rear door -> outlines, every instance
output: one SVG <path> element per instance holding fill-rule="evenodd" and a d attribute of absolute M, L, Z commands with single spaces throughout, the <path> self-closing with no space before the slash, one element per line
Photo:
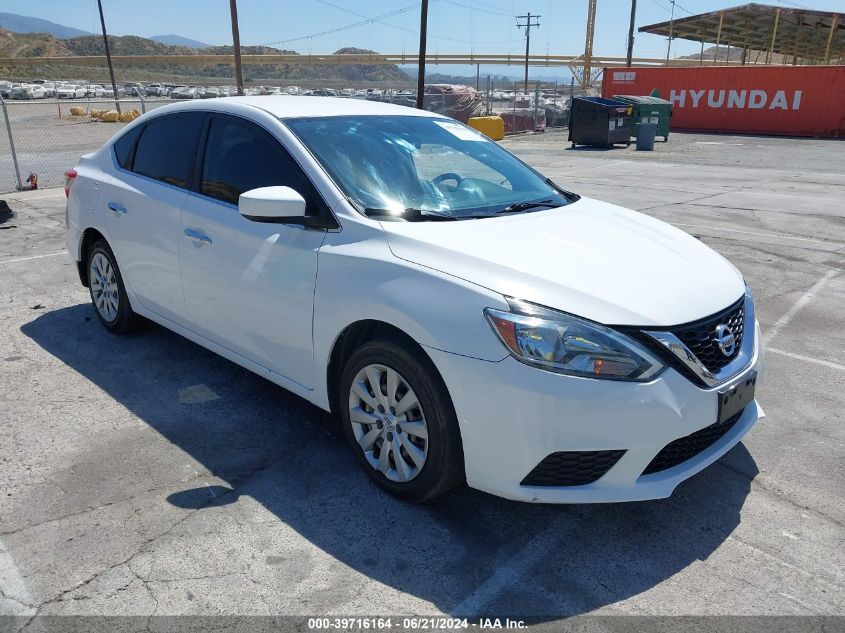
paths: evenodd
<path fill-rule="evenodd" d="M 250 221 L 239 214 L 237 205 L 239 194 L 254 188 L 277 185 L 289 186 L 306 198 L 308 214 L 321 215 L 328 210 L 311 183 L 277 138 L 255 123 L 239 117 L 214 114 L 209 124 L 204 153 L 201 158 L 198 193 L 187 198 L 182 209 L 183 233 L 180 245 L 181 273 L 188 318 L 196 332 L 274 372 L 309 388 L 313 386 L 312 318 L 318 251 L 325 237 L 325 230 L 306 229 L 301 226 Z"/>
<path fill-rule="evenodd" d="M 181 209 L 193 179 L 195 160 L 202 124 L 206 117 L 201 113 L 179 113 L 155 118 L 144 126 L 137 128 L 115 144 L 115 158 L 118 165 L 117 176 L 104 182 L 100 199 L 105 208 L 108 237 L 125 281 L 145 308 L 168 319 L 181 323 L 186 315 L 179 271 L 179 246 L 182 235 Z"/>

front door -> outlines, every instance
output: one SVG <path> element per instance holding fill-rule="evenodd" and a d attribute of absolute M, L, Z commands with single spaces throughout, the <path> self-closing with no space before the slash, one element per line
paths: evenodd
<path fill-rule="evenodd" d="M 297 190 L 311 206 L 318 204 L 317 195 L 311 184 L 277 139 L 258 125 L 236 117 L 214 114 L 209 127 L 200 178 L 200 195 L 187 196 L 182 208 L 182 235 L 179 249 L 182 279 L 188 319 L 197 333 L 307 388 L 314 385 L 312 322 L 318 251 L 326 232 L 291 225 L 250 221 L 240 215 L 237 206 L 238 196 L 245 191 L 263 186 L 284 185 Z"/>

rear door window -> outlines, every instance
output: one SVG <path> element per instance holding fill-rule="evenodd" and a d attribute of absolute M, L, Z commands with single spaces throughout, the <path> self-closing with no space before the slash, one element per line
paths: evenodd
<path fill-rule="evenodd" d="M 189 188 L 193 172 L 196 153 L 204 115 L 200 113 L 186 113 L 154 119 L 146 125 L 138 141 L 132 166 L 134 172 L 178 187 Z"/>

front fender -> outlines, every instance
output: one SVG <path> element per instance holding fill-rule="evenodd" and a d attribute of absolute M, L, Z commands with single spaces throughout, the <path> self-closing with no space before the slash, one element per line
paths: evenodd
<path fill-rule="evenodd" d="M 352 240 L 345 229 L 343 233 L 331 234 L 320 251 L 315 296 L 314 319 L 315 365 L 318 376 L 325 376 L 333 348 L 341 333 L 351 324 L 365 320 L 381 321 L 401 330 L 422 346 L 483 360 L 500 361 L 508 355 L 484 318 L 483 311 L 487 306 L 507 311 L 508 305 L 501 295 L 490 290 L 444 273 L 396 258 L 389 250 L 383 231 L 374 229 L 362 240 Z M 317 380 L 315 404 L 328 406 L 328 399 L 325 381 Z"/>

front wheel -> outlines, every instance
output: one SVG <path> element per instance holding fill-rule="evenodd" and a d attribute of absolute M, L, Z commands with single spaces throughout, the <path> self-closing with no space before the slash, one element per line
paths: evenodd
<path fill-rule="evenodd" d="M 447 389 L 432 363 L 422 352 L 399 340 L 383 339 L 369 342 L 354 352 L 344 368 L 342 379 L 341 416 L 345 434 L 360 464 L 379 486 L 399 497 L 416 502 L 428 500 L 444 493 L 464 481 L 463 456 L 457 420 Z"/>

